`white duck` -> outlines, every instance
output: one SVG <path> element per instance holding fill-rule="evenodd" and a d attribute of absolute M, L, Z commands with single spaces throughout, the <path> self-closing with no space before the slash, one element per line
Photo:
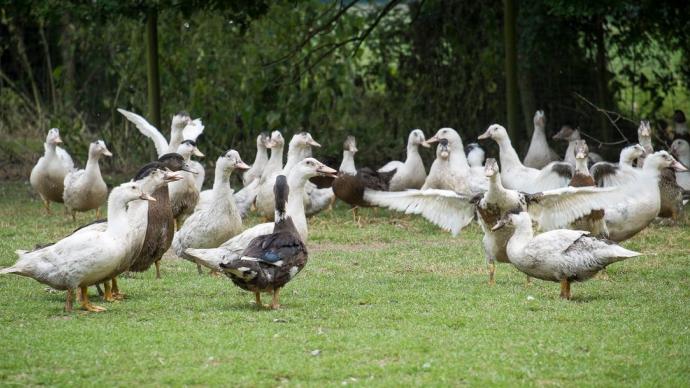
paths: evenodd
<path fill-rule="evenodd" d="M 569 125 L 564 125 L 559 132 L 554 135 L 553 138 L 555 140 L 563 140 L 568 141 L 568 146 L 566 150 L 564 159 L 563 161 L 573 166 L 575 165 L 575 141 L 581 140 L 581 134 L 578 128 L 575 129 Z M 590 163 L 595 163 L 603 161 L 603 158 L 599 155 L 590 151 L 588 159 Z"/>
<path fill-rule="evenodd" d="M 658 214 L 661 207 L 661 199 L 659 187 L 660 175 L 662 170 L 670 167 L 677 171 L 686 171 L 688 170 L 665 151 L 658 151 L 646 157 L 643 168 L 639 169 L 627 168 L 623 171 L 619 169 L 609 170 L 595 170 L 593 165 L 593 174 L 599 186 L 606 186 L 617 185 L 624 198 L 618 201 L 611 203 L 605 207 L 605 218 L 609 233 L 609 237 L 613 240 L 619 242 L 630 238 L 648 226 Z"/>
<path fill-rule="evenodd" d="M 560 159 L 554 150 L 549 147 L 545 132 L 545 126 L 546 118 L 542 110 L 537 110 L 533 118 L 534 128 L 529 148 L 524 159 L 524 166 L 532 168 L 541 169 L 553 161 L 559 161 Z"/>
<path fill-rule="evenodd" d="M 489 283 L 494 284 L 495 261 L 504 262 L 508 261 L 505 249 L 510 234 L 506 230 L 492 231 L 491 227 L 506 213 L 517 208 L 530 211 L 538 222 L 541 228 L 547 230 L 562 227 L 589 213 L 594 209 L 601 208 L 613 198 L 613 189 L 601 189 L 590 187 L 575 188 L 566 187 L 533 194 L 529 194 L 504 188 L 496 159 L 488 158 L 485 164 L 485 173 L 489 182 L 488 190 L 484 193 L 474 196 L 460 194 L 450 190 L 410 190 L 403 192 L 381 192 L 366 190 L 363 199 L 373 204 L 412 214 L 421 214 L 424 218 L 455 235 L 473 220 L 476 211 L 480 225 L 484 231 L 483 245 L 489 270 Z"/>
<path fill-rule="evenodd" d="M 289 189 L 288 203 L 286 213 L 293 221 L 302 241 L 306 242 L 308 236 L 307 223 L 303 199 L 304 195 L 304 187 L 309 178 L 320 175 L 335 177 L 337 171 L 312 158 L 306 158 L 295 165 L 290 171 L 287 177 Z M 272 222 L 257 225 L 228 240 L 219 247 L 214 249 L 186 249 L 185 253 L 195 258 L 196 262 L 216 271 L 222 270 L 219 266 L 226 258 L 240 254 L 249 244 L 256 237 L 272 233 L 275 224 Z"/>
<path fill-rule="evenodd" d="M 451 169 L 449 164 L 450 152 L 448 145 L 448 139 L 439 139 L 436 151 L 436 157 L 430 168 L 430 169 L 424 184 L 420 190 L 432 189 L 453 190 L 454 188 L 453 181 L 448 179 L 448 174 Z"/>
<path fill-rule="evenodd" d="M 584 140 L 575 140 L 575 170 L 569 186 L 574 187 L 595 187 L 596 183 L 588 168 L 588 146 Z M 608 230 L 604 218 L 604 208 L 597 209 L 573 222 L 569 227 L 569 229 L 590 231 L 595 236 L 603 238 L 608 238 Z"/>
<path fill-rule="evenodd" d="M 638 128 L 638 143 L 645 149 L 645 154 L 641 156 L 637 159 L 637 167 L 641 168 L 644 164 L 645 155 L 652 154 L 654 150 L 651 137 L 652 133 L 651 127 L 649 121 L 642 120 Z"/>
<path fill-rule="evenodd" d="M 434 136 L 427 140 L 425 143 L 433 143 L 443 139 L 447 140 L 447 149 L 450 153 L 447 165 L 448 169 L 440 175 L 445 176 L 446 184 L 435 188 L 442 188 L 444 186 L 459 193 L 469 194 L 470 193 L 474 194 L 486 191 L 488 187 L 488 183 L 482 167 L 470 167 L 465 154 L 462 140 L 458 133 L 452 128 L 440 128 Z M 445 166 L 441 163 L 439 167 Z M 434 175 L 439 175 L 437 171 Z"/>
<path fill-rule="evenodd" d="M 680 163 L 687 167 L 690 167 L 690 145 L 687 140 L 681 139 L 677 139 L 673 141 L 670 149 L 670 153 L 675 156 Z M 676 180 L 677 184 L 685 190 L 690 190 L 690 172 L 684 172 L 682 173 L 676 173 Z"/>
<path fill-rule="evenodd" d="M 430 144 L 426 142 L 424 134 L 419 128 L 411 131 L 408 137 L 407 148 L 407 154 L 405 162 L 396 161 L 392 161 L 377 170 L 379 172 L 387 172 L 396 169 L 396 173 L 390 181 L 390 191 L 399 191 L 407 189 L 418 189 L 423 185 L 426 179 L 426 171 L 421 157 L 419 153 L 419 146 L 430 148 Z"/>
<path fill-rule="evenodd" d="M 540 170 L 532 168 L 526 167 L 522 164 L 513 146 L 505 128 L 497 124 L 492 124 L 486 131 L 486 132 L 478 137 L 481 140 L 491 138 L 498 144 L 500 153 L 500 161 L 502 168 L 502 183 L 507 188 L 532 193 L 567 186 L 572 176 L 572 166 L 566 163 L 558 162 L 552 162 Z"/>
<path fill-rule="evenodd" d="M 204 128 L 199 119 L 192 121 L 188 113 L 182 111 L 173 116 L 171 126 L 171 130 L 170 141 L 168 142 L 158 129 L 151 125 L 148 121 L 138 114 L 118 108 L 117 110 L 136 126 L 139 131 L 145 136 L 150 138 L 154 143 L 158 157 L 162 156 L 163 154 L 176 152 L 182 141 L 187 139 L 195 141 Z M 185 137 L 184 131 L 189 126 L 188 132 Z"/>
<path fill-rule="evenodd" d="M 316 142 L 308 132 L 301 132 L 294 135 L 289 143 L 286 163 L 282 170 L 271 173 L 265 180 L 263 176 L 256 198 L 256 206 L 259 213 L 267 219 L 271 221 L 274 216 L 274 192 L 273 188 L 275 184 L 275 178 L 279 175 L 284 175 L 288 176 L 289 172 L 297 163 L 306 158 L 311 157 L 312 153 L 311 146 L 320 147 L 320 144 Z M 304 201 L 308 204 L 308 198 L 305 193 Z"/>
<path fill-rule="evenodd" d="M 177 149 L 177 153 L 182 156 L 186 164 L 191 168 L 193 172 L 184 172 L 184 179 L 174 182 L 169 185 L 169 193 L 173 214 L 177 224 L 178 230 L 186 218 L 192 214 L 199 200 L 199 190 L 196 183 L 195 176 L 198 174 L 189 163 L 192 155 L 202 157 L 205 155 L 200 152 L 193 141 L 189 140 L 184 140 Z"/>
<path fill-rule="evenodd" d="M 610 241 L 589 236 L 589 232 L 581 231 L 560 229 L 547 232 L 534 236 L 532 228 L 531 218 L 527 212 L 508 213 L 491 229 L 495 231 L 506 226 L 514 227 L 514 231 L 508 242 L 506 250 L 509 260 L 517 269 L 531 277 L 547 281 L 560 282 L 561 286 L 560 298 L 571 299 L 570 282 L 580 282 L 588 280 L 612 263 L 640 255 L 640 253 L 628 250 Z"/>
<path fill-rule="evenodd" d="M 188 248 L 215 248 L 230 238 L 242 231 L 242 220 L 236 206 L 229 180 L 234 170 L 244 171 L 250 168 L 242 161 L 238 152 L 234 150 L 230 150 L 217 159 L 215 170 L 215 178 L 210 200 L 206 206 L 196 209 L 174 236 L 172 247 L 177 256 L 195 262 L 192 258 L 184 254 L 184 250 Z M 197 270 L 201 273 L 201 268 L 199 264 Z"/>
<path fill-rule="evenodd" d="M 40 158 L 31 171 L 30 180 L 31 186 L 38 192 L 42 199 L 47 213 L 51 215 L 50 206 L 50 202 L 63 202 L 64 182 L 65 176 L 75 167 L 72 159 L 66 151 L 58 146 L 62 141 L 57 128 L 52 128 L 48 132 L 44 146 L 44 156 Z"/>
<path fill-rule="evenodd" d="M 247 186 L 255 180 L 260 179 L 268 160 L 267 144 L 270 139 L 270 135 L 266 132 L 262 132 L 257 136 L 256 141 L 257 150 L 255 159 L 250 169 L 243 173 L 242 178 L 243 186 Z"/>
<path fill-rule="evenodd" d="M 85 169 L 76 170 L 69 173 L 65 176 L 63 197 L 65 206 L 72 216 L 73 221 L 76 220 L 75 213 L 96 209 L 96 219 L 100 218 L 100 206 L 106 201 L 108 193 L 108 188 L 102 177 L 98 162 L 101 156 L 106 156 L 111 157 L 112 153 L 108 150 L 105 144 L 101 139 L 90 144 L 89 149 L 88 158 Z"/>
<path fill-rule="evenodd" d="M 477 143 L 471 143 L 466 146 L 467 160 L 470 167 L 483 167 L 485 159 L 485 152 L 483 148 Z"/>
<path fill-rule="evenodd" d="M 346 139 L 343 145 L 343 158 L 341 164 L 339 168 L 339 172 L 350 175 L 357 175 L 357 170 L 355 164 L 354 157 L 358 150 L 356 145 L 356 141 L 355 137 L 350 135 L 346 137 Z"/>
<path fill-rule="evenodd" d="M 632 165 L 641 157 L 647 155 L 645 150 L 639 143 L 625 147 L 620 151 L 619 163 L 601 162 L 596 163 L 590 167 L 590 173 L 598 186 L 603 187 L 618 186 L 621 182 L 625 183 L 628 178 L 633 179 L 636 170 L 641 170 Z"/>
<path fill-rule="evenodd" d="M 144 193 L 138 183 L 128 182 L 113 189 L 108 200 L 108 213 L 109 217 L 106 232 L 90 231 L 73 234 L 55 243 L 33 251 L 18 251 L 19 260 L 13 267 L 0 270 L 0 274 L 14 274 L 30 277 L 53 288 L 67 291 L 65 310 L 72 311 L 73 290 L 79 287 L 82 307 L 87 311 L 100 312 L 106 309 L 91 304 L 88 298 L 87 287 L 103 281 L 113 274 L 125 258 L 129 229 L 127 214 L 127 203 L 137 199 L 153 200 L 150 196 Z"/>

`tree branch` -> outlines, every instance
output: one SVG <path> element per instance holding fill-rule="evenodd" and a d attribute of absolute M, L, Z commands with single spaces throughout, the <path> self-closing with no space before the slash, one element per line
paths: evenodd
<path fill-rule="evenodd" d="M 379 13 L 373 23 L 357 38 L 358 42 L 352 51 L 351 55 L 354 56 L 357 52 L 363 43 L 380 22 L 395 6 L 399 4 L 403 0 L 392 0 L 387 3 Z"/>
<path fill-rule="evenodd" d="M 587 99 L 575 91 L 573 94 L 580 99 L 597 111 L 603 114 L 618 132 L 624 140 L 616 142 L 604 142 L 582 132 L 581 133 L 587 137 L 599 143 L 599 145 L 616 145 L 625 143 L 629 142 L 627 137 L 616 123 L 622 119 L 631 123 L 636 124 L 638 123 L 626 117 L 619 113 L 614 111 L 606 110 L 597 106 Z"/>

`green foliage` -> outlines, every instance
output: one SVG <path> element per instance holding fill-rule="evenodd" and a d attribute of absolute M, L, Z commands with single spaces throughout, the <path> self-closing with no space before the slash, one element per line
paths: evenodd
<path fill-rule="evenodd" d="M 624 245 L 646 254 L 608 267 L 609 280 L 597 279 L 573 285 L 573 301 L 559 300 L 559 284 L 536 281 L 525 287 L 525 277 L 506 263 L 497 266 L 497 285 L 488 287 L 480 228 L 472 226 L 455 239 L 419 218 L 362 209 L 363 227 L 357 227 L 345 205 L 310 220 L 309 264 L 281 293 L 282 310 L 257 311 L 251 294 L 240 290 L 224 277 L 199 276 L 193 263 L 168 257 L 162 261 L 162 279 L 157 281 L 153 270 L 120 280 L 119 285 L 129 298 L 117 303 L 104 303 L 92 289 L 92 302 L 109 309 L 103 313 L 63 313 L 64 292 L 50 293 L 32 279 L 11 275 L 0 276 L 0 296 L 2 300 L 0 378 L 5 385 L 135 385 L 330 386 L 352 384 L 371 386 L 471 386 L 584 385 L 683 386 L 690 378 L 690 334 L 687 323 L 690 288 L 687 263 L 690 238 L 687 227 L 652 227 Z M 77 226 L 55 205 L 55 215 L 47 218 L 37 197 L 30 200 L 28 184 L 0 185 L 0 268 L 14 263 L 14 251 L 59 238 Z M 92 213 L 78 215 L 81 223 L 92 219 Z"/>

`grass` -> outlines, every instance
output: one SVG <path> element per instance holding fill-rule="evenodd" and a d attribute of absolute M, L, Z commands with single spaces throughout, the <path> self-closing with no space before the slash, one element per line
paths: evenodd
<path fill-rule="evenodd" d="M 231 385 L 235 386 L 338 385 L 396 386 L 401 385 L 654 385 L 681 386 L 690 381 L 690 358 L 688 248 L 690 236 L 686 227 L 651 227 L 624 245 L 643 252 L 646 256 L 609 266 L 609 280 L 597 279 L 573 286 L 574 301 L 559 300 L 559 284 L 537 281 L 526 287 L 524 276 L 507 264 L 497 266 L 497 285 L 488 287 L 478 227 L 472 226 L 455 239 L 421 219 L 380 212 L 363 211 L 365 222 L 360 229 L 342 205 L 335 210 L 310 220 L 310 261 L 305 269 L 282 293 L 282 310 L 261 312 L 252 305 L 253 296 L 236 288 L 224 277 L 199 276 L 193 264 L 175 259 L 163 261 L 161 280 L 155 280 L 153 270 L 120 281 L 128 300 L 107 304 L 94 296 L 93 301 L 108 308 L 107 313 L 62 312 L 64 293 L 47 293 L 42 284 L 19 276 L 0 276 L 1 311 L 0 378 L 1 385 Z M 9 266 L 16 260 L 14 250 L 57 239 L 76 227 L 55 205 L 56 214 L 47 218 L 26 183 L 2 183 L 0 191 L 0 267 Z M 91 219 L 82 213 L 81 223 Z"/>

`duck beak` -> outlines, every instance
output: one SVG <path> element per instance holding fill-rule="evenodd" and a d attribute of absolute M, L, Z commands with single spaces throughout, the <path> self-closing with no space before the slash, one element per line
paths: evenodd
<path fill-rule="evenodd" d="M 478 136 L 479 141 L 480 140 L 488 139 L 492 136 L 490 136 L 490 132 L 488 129 L 486 132 Z"/>
<path fill-rule="evenodd" d="M 62 144 L 63 142 L 60 136 L 59 136 L 55 138 L 53 142 L 56 144 Z"/>
<path fill-rule="evenodd" d="M 266 141 L 264 145 L 265 145 L 265 147 L 270 149 L 275 147 L 276 146 L 276 142 L 270 139 Z"/>
<path fill-rule="evenodd" d="M 337 170 L 331 168 L 325 165 L 324 165 L 317 167 L 317 171 L 320 175 L 324 176 L 333 177 L 333 178 L 337 177 Z"/>
<path fill-rule="evenodd" d="M 196 147 L 195 146 L 192 152 L 193 154 L 194 155 L 198 157 L 204 157 L 205 155 Z"/>
<path fill-rule="evenodd" d="M 235 165 L 235 169 L 242 170 L 246 170 L 250 169 L 250 166 L 246 164 L 242 161 L 241 161 L 236 164 Z"/>
<path fill-rule="evenodd" d="M 438 135 L 435 135 L 430 138 L 426 140 L 422 143 L 423 146 L 428 148 L 431 147 L 431 144 L 439 141 L 440 139 L 436 136 Z"/>
<path fill-rule="evenodd" d="M 350 152 L 354 153 L 358 152 L 358 149 L 356 147 L 352 147 L 350 150 Z"/>
<path fill-rule="evenodd" d="M 156 199 L 149 195 L 150 194 L 144 193 L 142 191 L 142 193 L 139 198 L 143 200 L 149 201 L 156 202 Z"/>
<path fill-rule="evenodd" d="M 675 171 L 680 172 L 688 171 L 688 168 L 686 167 L 681 163 L 675 160 L 674 161 L 671 166 Z"/>
<path fill-rule="evenodd" d="M 103 156 L 104 155 L 108 157 L 112 157 L 112 153 L 106 148 L 103 152 Z"/>
<path fill-rule="evenodd" d="M 425 140 L 420 143 L 420 145 L 426 148 L 431 148 L 431 144 L 429 142 Z"/>
<path fill-rule="evenodd" d="M 184 178 L 184 176 L 178 172 L 166 172 L 164 176 L 164 180 L 167 182 L 172 182 L 180 180 Z"/>
<path fill-rule="evenodd" d="M 505 221 L 501 219 L 491 228 L 492 231 L 496 231 L 504 227 L 506 223 L 505 222 Z"/>
<path fill-rule="evenodd" d="M 308 144 L 314 147 L 321 147 L 321 144 L 320 144 L 314 140 L 312 139 L 311 139 L 307 141 L 307 145 Z"/>
<path fill-rule="evenodd" d="M 188 172 L 192 174 L 197 175 L 197 172 L 193 171 L 190 166 L 186 163 L 182 166 L 181 170 L 184 171 Z"/>

